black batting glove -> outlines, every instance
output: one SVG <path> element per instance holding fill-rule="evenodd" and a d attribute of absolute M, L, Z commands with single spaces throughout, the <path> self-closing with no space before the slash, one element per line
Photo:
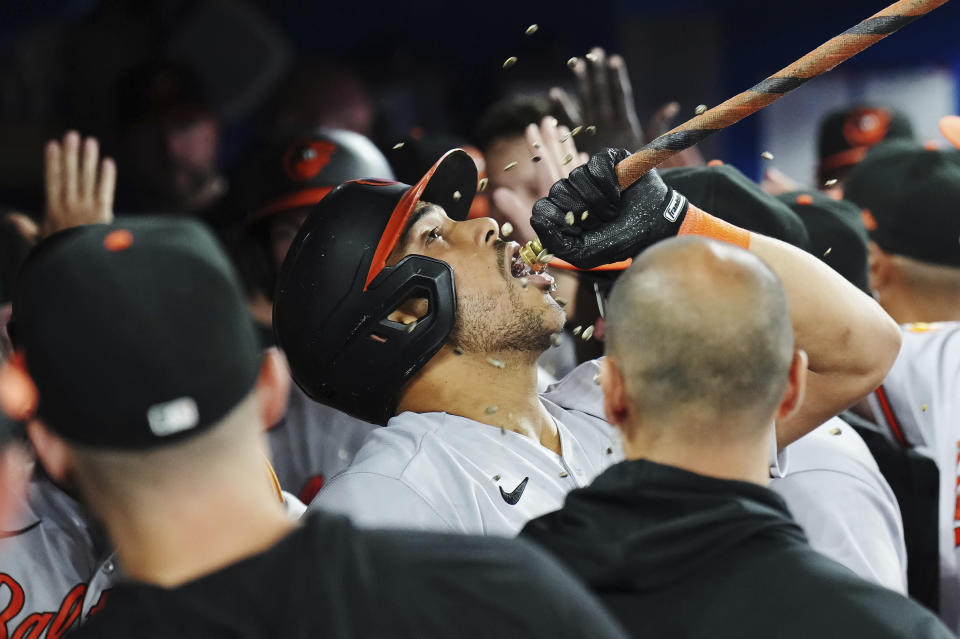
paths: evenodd
<path fill-rule="evenodd" d="M 629 155 L 627 150 L 606 148 L 592 155 L 587 164 L 573 170 L 567 178 L 559 180 L 553 185 L 547 198 L 542 198 L 534 205 L 531 223 L 544 247 L 552 254 L 580 268 L 586 269 L 634 257 L 644 249 L 660 240 L 676 235 L 685 217 L 688 205 L 686 198 L 666 185 L 654 169 L 621 193 L 615 166 Z"/>

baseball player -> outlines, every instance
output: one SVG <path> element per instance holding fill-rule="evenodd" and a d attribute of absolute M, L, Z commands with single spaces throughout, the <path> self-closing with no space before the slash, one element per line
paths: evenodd
<path fill-rule="evenodd" d="M 960 368 L 960 306 L 955 299 L 960 282 L 960 248 L 956 240 L 960 232 L 954 205 L 960 196 L 960 158 L 956 151 L 931 150 L 908 142 L 891 142 L 877 147 L 849 175 L 846 196 L 864 208 L 863 216 L 870 238 L 870 285 L 881 304 L 903 328 L 903 345 L 895 364 L 881 386 L 870 398 L 875 420 L 886 427 L 891 437 L 902 446 L 916 449 L 935 460 L 940 471 L 939 502 L 940 615 L 955 632 L 960 631 L 960 572 L 958 568 L 958 548 L 960 544 L 957 478 L 960 471 L 960 432 L 957 428 L 960 406 L 956 399 Z"/>
<path fill-rule="evenodd" d="M 77 637 L 111 637 L 440 636 L 620 637 L 624 636 L 586 591 L 541 553 L 513 540 L 356 532 L 345 519 L 317 513 L 302 523 L 289 519 L 280 504 L 276 482 L 264 482 L 264 426 L 282 412 L 288 388 L 275 358 L 263 358 L 236 276 L 212 235 L 195 221 L 168 217 L 121 220 L 115 225 L 90 225 L 55 234 L 39 245 L 22 267 L 14 300 L 15 342 L 19 375 L 36 389 L 38 401 L 26 427 L 37 456 L 53 482 L 70 485 L 102 524 L 124 567 L 126 580 L 114 586 L 105 605 L 75 632 Z M 29 615 L 11 635 L 60 637 L 80 611 L 79 602 L 56 611 Z M 24 603 L 20 598 L 7 606 L 7 614 Z"/>
<path fill-rule="evenodd" d="M 562 307 L 550 294 L 550 273 L 535 272 L 519 256 L 520 246 L 499 240 L 497 224 L 490 219 L 463 220 L 477 181 L 473 162 L 462 152 L 452 151 L 414 186 L 375 181 L 348 182 L 325 198 L 302 226 L 281 271 L 274 313 L 278 341 L 288 355 L 296 383 L 315 399 L 387 427 L 371 434 L 349 468 L 324 487 L 312 506 L 348 514 L 361 526 L 422 528 L 513 535 L 530 519 L 560 507 L 568 490 L 584 485 L 621 457 L 620 446 L 604 417 L 595 361 L 583 364 L 541 397 L 536 394 L 535 360 L 565 321 Z M 652 172 L 620 195 L 613 167 L 627 152 L 605 150 L 552 187 L 550 200 L 539 201 L 532 221 L 549 252 L 585 269 L 626 259 L 656 241 L 678 234 L 705 235 L 747 246 L 771 265 L 786 285 L 800 348 L 808 352 L 812 374 L 809 397 L 796 417 L 777 425 L 775 446 L 782 448 L 865 394 L 882 379 L 899 346 L 899 332 L 879 307 L 823 264 L 798 249 L 724 223 L 692 206 Z M 827 313 L 818 302 L 824 294 L 837 302 Z M 619 209 L 606 205 L 603 194 L 619 197 Z"/>
<path fill-rule="evenodd" d="M 261 262 L 266 264 L 265 271 L 253 277 L 257 288 L 264 292 L 267 309 L 275 286 L 276 275 L 292 240 L 310 209 L 334 188 L 346 180 L 367 177 L 393 179 L 393 174 L 387 160 L 371 141 L 359 134 L 349 131 L 314 127 L 290 132 L 268 141 L 253 153 L 242 184 L 240 199 L 248 203 L 249 211 L 245 223 L 254 245 L 246 255 L 234 256 L 242 268 Z M 327 406 L 311 401 L 296 386 L 292 386 L 285 417 L 268 431 L 272 459 L 281 485 L 308 503 L 328 479 L 347 466 L 369 432 L 375 427 Z M 268 310 L 262 319 L 269 329 L 270 315 Z"/>

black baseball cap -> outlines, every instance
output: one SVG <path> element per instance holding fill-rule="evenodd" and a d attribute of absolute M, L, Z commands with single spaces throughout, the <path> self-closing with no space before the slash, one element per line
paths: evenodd
<path fill-rule="evenodd" d="M 785 204 L 802 220 L 808 233 L 810 245 L 808 250 L 863 291 L 869 293 L 867 235 L 862 223 L 860 209 L 851 202 L 834 199 L 818 191 L 807 190 L 783 194 L 775 197 Z"/>
<path fill-rule="evenodd" d="M 68 441 L 96 448 L 145 449 L 190 437 L 223 419 L 255 386 L 261 357 L 256 334 L 245 305 L 243 294 L 229 261 L 210 232 L 197 221 L 167 216 L 118 219 L 115 224 L 76 227 L 53 235 L 36 246 L 23 265 L 14 294 L 12 335 L 16 351 L 38 392 L 37 417 Z"/>
<path fill-rule="evenodd" d="M 914 136 L 913 127 L 905 114 L 891 108 L 881 106 L 861 104 L 848 107 L 830 112 L 821 122 L 818 141 L 818 158 L 817 177 L 821 184 L 831 179 L 843 179 L 851 168 L 863 160 L 869 148 L 885 140 L 904 139 L 912 140 Z"/>
<path fill-rule="evenodd" d="M 714 164 L 709 166 L 686 167 L 660 170 L 660 175 L 666 184 L 686 196 L 692 204 L 713 215 L 744 229 L 781 240 L 804 249 L 809 246 L 809 239 L 803 223 L 787 206 L 762 190 L 759 186 L 734 167 L 726 164 Z"/>
<path fill-rule="evenodd" d="M 875 147 L 851 173 L 846 184 L 844 196 L 862 209 L 862 218 L 870 239 L 887 252 L 941 265 L 960 266 L 960 156 L 960 151 L 931 149 L 910 141 L 891 141 Z"/>

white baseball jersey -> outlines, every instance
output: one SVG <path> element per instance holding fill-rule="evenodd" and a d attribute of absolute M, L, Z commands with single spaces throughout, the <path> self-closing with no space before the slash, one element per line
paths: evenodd
<path fill-rule="evenodd" d="M 897 359 L 885 380 L 872 399 L 877 423 L 886 425 L 897 441 L 931 457 L 937 464 L 940 476 L 939 509 L 940 583 L 941 617 L 951 629 L 960 633 L 960 573 L 958 567 L 960 548 L 960 432 L 960 321 L 934 324 L 912 324 L 903 327 L 903 343 Z"/>
<path fill-rule="evenodd" d="M 28 488 L 28 499 L 21 509 L 20 518 L 13 530 L 4 532 L 0 544 L 0 623 L 3 627 L 0 637 L 32 637 L 54 639 L 85 617 L 101 603 L 101 597 L 120 577 L 116 560 L 102 533 L 78 503 L 46 479 L 33 479 Z"/>
<path fill-rule="evenodd" d="M 590 484 L 605 468 L 624 459 L 617 431 L 604 420 L 602 392 L 593 379 L 600 369 L 596 361 L 584 363 L 539 397 L 556 422 L 560 436 L 562 455 L 556 454 L 529 437 L 447 413 L 403 413 L 391 419 L 387 427 L 371 433 L 350 467 L 327 484 L 309 506 L 348 515 L 357 526 L 373 528 L 406 528 L 507 536 L 515 536 L 529 520 L 559 509 L 569 491 Z"/>
<path fill-rule="evenodd" d="M 308 503 L 326 481 L 348 466 L 369 432 L 375 430 L 377 426 L 354 418 L 330 407 L 312 401 L 294 384 L 291 391 L 286 414 L 282 422 L 269 430 L 267 434 L 273 466 L 282 487 Z"/>
<path fill-rule="evenodd" d="M 835 417 L 789 446 L 790 468 L 786 476 L 772 481 L 769 487 L 783 498 L 793 516 L 804 530 L 813 549 L 842 564 L 863 578 L 904 594 L 907 586 L 906 576 L 907 556 L 900 510 L 894 494 L 860 435 L 840 418 Z"/>

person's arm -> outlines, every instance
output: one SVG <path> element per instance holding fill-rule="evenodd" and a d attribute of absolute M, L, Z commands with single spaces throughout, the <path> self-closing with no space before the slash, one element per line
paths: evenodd
<path fill-rule="evenodd" d="M 531 222 L 544 246 L 554 255 L 583 269 L 627 259 L 660 240 L 683 234 L 699 235 L 736 244 L 755 253 L 777 273 L 787 293 L 793 322 L 796 348 L 806 351 L 810 362 L 806 398 L 796 416 L 777 426 L 777 444 L 782 448 L 865 396 L 879 385 L 896 358 L 901 338 L 898 327 L 875 302 L 813 256 L 780 241 L 749 232 L 718 219 L 688 204 L 685 198 L 665 185 L 654 169 L 621 193 L 614 166 L 629 154 L 625 150 L 605 149 L 553 186 L 549 197 L 537 201 Z M 570 225 L 565 221 L 566 211 L 573 211 L 576 224 Z M 581 223 L 581 212 L 589 210 L 589 216 Z"/>

